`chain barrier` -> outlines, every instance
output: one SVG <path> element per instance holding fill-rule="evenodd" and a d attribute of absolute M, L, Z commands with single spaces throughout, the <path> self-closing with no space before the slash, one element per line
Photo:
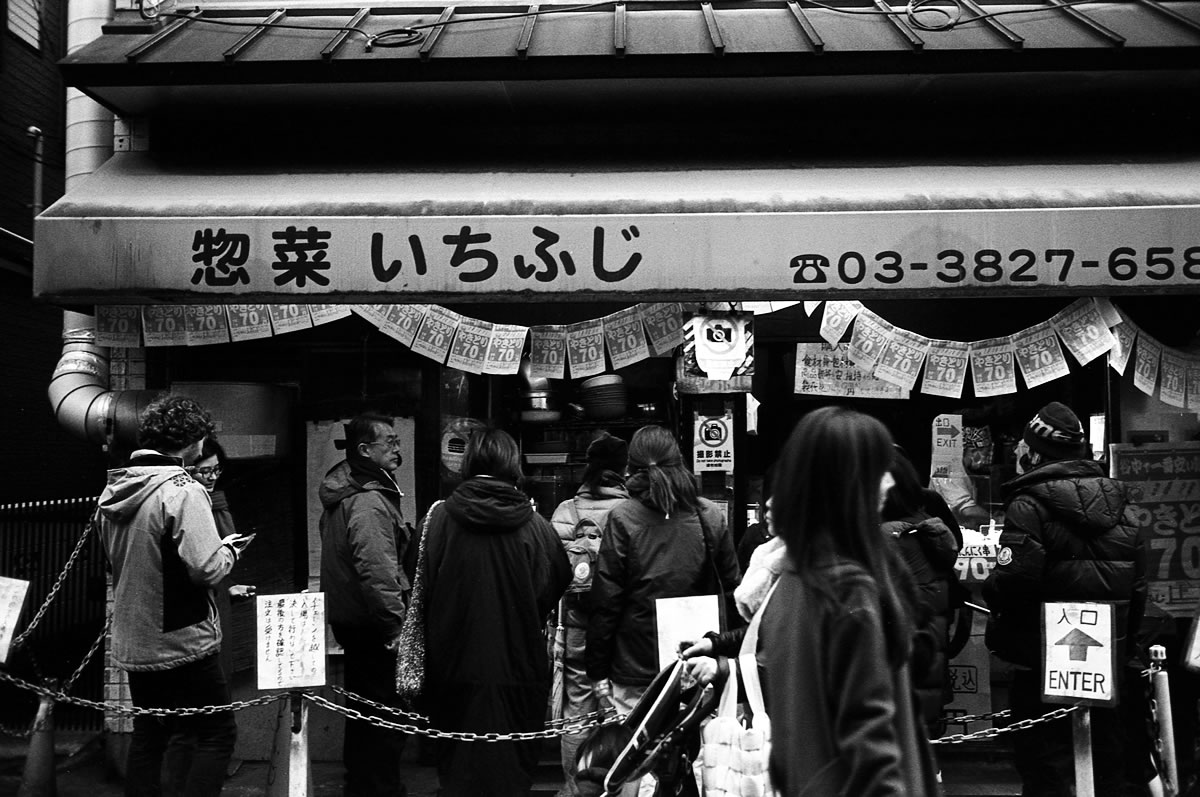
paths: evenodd
<path fill-rule="evenodd" d="M 1067 716 L 1079 708 L 1078 706 L 1071 706 L 1055 710 L 1041 717 L 1017 721 L 1004 727 L 993 727 L 969 734 L 954 734 L 929 741 L 932 745 L 947 744 L 959 744 L 971 741 L 988 739 L 1029 728 L 1038 724 L 1057 720 Z"/>
<path fill-rule="evenodd" d="M 977 721 L 985 721 L 993 719 L 1005 718 L 1011 715 L 1011 710 L 1006 709 L 1000 711 L 976 715 L 948 716 L 942 718 L 942 721 L 949 724 L 965 724 Z"/>

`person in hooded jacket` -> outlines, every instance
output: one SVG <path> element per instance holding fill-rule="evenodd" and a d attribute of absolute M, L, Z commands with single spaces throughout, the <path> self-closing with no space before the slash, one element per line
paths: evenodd
<path fill-rule="evenodd" d="M 199 457 L 204 440 L 214 431 L 211 417 L 196 401 L 168 394 L 149 404 L 139 420 L 138 445 L 126 467 L 111 470 L 99 501 L 98 530 L 111 567 L 113 584 L 112 655 L 115 664 L 127 672 L 132 703 L 139 708 L 177 709 L 230 704 L 230 687 L 217 659 L 222 640 L 213 591 L 231 570 L 249 539 L 235 535 L 219 537 L 208 492 L 184 470 Z M 233 710 L 193 715 L 135 716 L 126 772 L 125 793 L 132 796 L 161 794 L 164 755 L 185 762 L 186 771 L 179 773 L 186 797 L 220 795 L 237 734 Z M 180 747 L 190 748 L 190 755 L 179 755 Z"/>
<path fill-rule="evenodd" d="M 401 565 L 410 540 L 400 507 L 401 493 L 392 475 L 402 462 L 392 417 L 364 412 L 346 425 L 346 459 L 328 471 L 317 492 L 324 510 L 320 520 L 321 544 L 321 588 L 326 596 L 326 612 L 334 637 L 343 650 L 345 690 L 385 706 L 400 706 L 395 686 L 396 651 L 405 616 L 404 597 L 411 585 Z M 369 720 L 351 718 L 346 721 L 343 746 L 346 797 L 404 795 L 399 766 L 405 739 L 401 733 L 372 724 Z M 394 720 L 387 714 L 366 704 L 357 706 L 364 714 Z"/>
<path fill-rule="evenodd" d="M 1123 483 L 1106 477 L 1103 465 L 1088 458 L 1089 449 L 1079 419 L 1067 406 L 1053 401 L 1028 422 L 1017 450 L 1019 476 L 1004 485 L 1006 520 L 999 542 L 997 563 L 982 590 L 991 613 L 986 634 L 987 645 L 998 657 L 1015 665 L 1009 695 L 1013 720 L 1033 719 L 1059 707 L 1041 703 L 1041 603 L 1058 601 L 1111 601 L 1115 606 L 1113 630 L 1121 708 L 1145 724 L 1145 704 L 1136 697 L 1137 678 L 1124 677 L 1123 666 L 1135 658 L 1134 643 L 1146 606 L 1145 551 Z M 1014 736 L 1014 761 L 1022 779 L 1024 795 L 1069 795 L 1074 793 L 1074 764 L 1070 722 L 1042 722 Z M 1133 752 L 1144 746 L 1136 734 L 1127 734 L 1116 709 L 1091 708 L 1096 794 L 1144 793 L 1149 755 Z M 1134 765 L 1128 777 L 1124 770 L 1126 763 Z"/>
<path fill-rule="evenodd" d="M 596 538 L 577 541 L 598 551 L 607 513 L 616 504 L 628 498 L 624 476 L 628 461 L 628 443 L 603 431 L 587 447 L 587 468 L 575 496 L 560 503 L 553 513 L 551 521 L 564 546 L 576 545 L 576 532 L 583 532 Z M 585 672 L 586 631 L 590 612 L 590 574 L 584 579 L 576 578 L 562 599 L 563 653 L 563 720 L 570 721 L 601 709 Z M 575 797 L 575 753 L 588 732 L 563 734 L 560 749 L 565 782 L 559 793 L 560 797 Z M 576 589 L 575 580 L 582 582 Z"/>
<path fill-rule="evenodd" d="M 514 439 L 503 430 L 487 429 L 471 434 L 462 461 L 463 480 L 448 498 L 431 510 L 425 522 L 426 695 L 431 725 L 443 731 L 502 734 L 543 730 L 551 674 L 542 632 L 547 618 L 564 592 L 572 576 L 567 556 L 550 522 L 536 513 L 529 497 L 521 489 L 520 451 Z M 525 795 L 530 791 L 542 744 L 539 740 L 487 742 L 441 740 L 435 751 L 441 797 Z"/>

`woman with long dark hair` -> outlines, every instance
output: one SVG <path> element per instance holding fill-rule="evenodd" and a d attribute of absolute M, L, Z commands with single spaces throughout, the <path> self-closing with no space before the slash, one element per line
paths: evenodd
<path fill-rule="evenodd" d="M 889 471 L 895 454 L 890 434 L 879 420 L 844 407 L 826 407 L 806 415 L 792 432 L 777 465 L 772 512 L 778 535 L 786 542 L 790 560 L 762 611 L 758 660 L 763 672 L 764 694 L 773 734 L 771 770 L 775 785 L 783 795 L 852 794 L 858 797 L 938 794 L 939 790 L 929 744 L 913 711 L 907 667 L 912 637 L 911 588 L 903 568 L 880 535 L 880 509 L 894 478 Z"/>
<path fill-rule="evenodd" d="M 738 583 L 739 571 L 732 537 L 720 508 L 697 494 L 695 478 L 685 466 L 676 440 L 666 428 L 648 425 L 635 432 L 629 444 L 629 475 L 625 483 L 631 497 L 609 510 L 591 593 L 592 612 L 587 630 L 586 672 L 602 702 L 610 702 L 623 714 L 632 709 L 665 662 L 659 662 L 655 600 L 713 593 L 716 572 L 724 590 L 731 590 Z"/>

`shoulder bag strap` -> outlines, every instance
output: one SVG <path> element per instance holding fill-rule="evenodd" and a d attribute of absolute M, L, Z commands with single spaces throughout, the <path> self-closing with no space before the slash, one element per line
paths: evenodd
<path fill-rule="evenodd" d="M 763 602 L 755 613 L 747 629 L 738 657 L 741 666 L 743 683 L 750 708 L 755 716 L 766 716 L 764 701 L 757 663 L 757 652 L 759 633 L 763 614 L 779 582 L 775 581 Z"/>

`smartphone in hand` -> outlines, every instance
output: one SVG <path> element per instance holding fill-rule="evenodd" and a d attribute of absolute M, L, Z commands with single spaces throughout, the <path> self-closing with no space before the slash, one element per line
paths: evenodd
<path fill-rule="evenodd" d="M 240 555 L 257 535 L 252 533 L 247 535 L 239 535 L 231 541 L 233 545 Z"/>

